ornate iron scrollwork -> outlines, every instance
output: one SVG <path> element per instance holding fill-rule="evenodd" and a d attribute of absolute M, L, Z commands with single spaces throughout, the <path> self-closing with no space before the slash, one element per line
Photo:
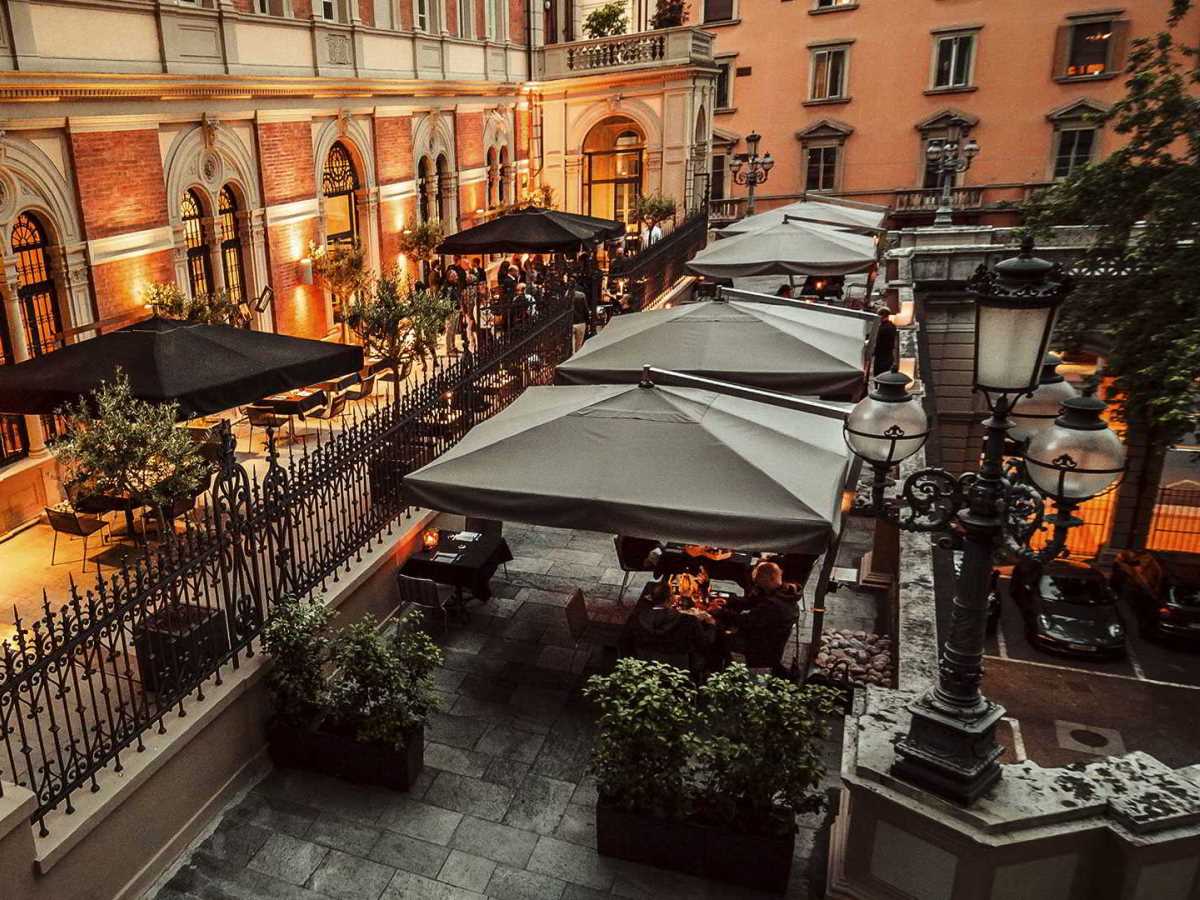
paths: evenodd
<path fill-rule="evenodd" d="M 926 468 L 914 472 L 905 480 L 901 495 L 906 509 L 894 519 L 902 529 L 913 531 L 934 531 L 946 529 L 964 504 L 962 487 L 959 480 L 947 471 L 937 468 Z"/>

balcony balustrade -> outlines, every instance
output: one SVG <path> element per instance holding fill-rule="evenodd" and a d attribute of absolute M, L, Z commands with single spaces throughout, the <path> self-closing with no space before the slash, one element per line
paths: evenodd
<path fill-rule="evenodd" d="M 578 75 L 653 67 L 666 67 L 694 64 L 712 64 L 713 36 L 699 28 L 686 26 L 634 34 L 579 41 L 548 46 L 539 51 L 543 79 L 567 78 Z"/>

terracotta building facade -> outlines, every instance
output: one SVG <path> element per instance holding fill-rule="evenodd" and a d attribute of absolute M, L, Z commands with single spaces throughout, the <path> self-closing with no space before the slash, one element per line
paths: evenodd
<path fill-rule="evenodd" d="M 695 0 L 689 15 L 715 36 L 714 57 L 719 69 L 714 114 L 713 197 L 743 196 L 745 189 L 730 182 L 726 164 L 731 153 L 746 151 L 745 136 L 755 130 L 763 136 L 759 152 L 769 151 L 777 162 L 759 196 L 795 196 L 803 192 L 829 193 L 893 207 L 897 224 L 919 224 L 930 218 L 937 199 L 938 175 L 926 163 L 926 146 L 947 135 L 952 117 L 966 119 L 982 150 L 969 170 L 957 177 L 953 200 L 961 221 L 1003 224 L 1012 220 L 1010 209 L 1030 191 L 1114 150 L 1121 137 L 1092 123 L 1091 114 L 1108 109 L 1124 92 L 1122 73 L 1131 41 L 1164 29 L 1170 0 L 1132 0 L 1123 4 L 1091 4 L 1070 0 L 904 0 Z M 1182 33 L 1200 30 L 1200 14 L 1193 12 Z"/>
<path fill-rule="evenodd" d="M 0 152 L 1 365 L 16 363 L 143 317 L 147 287 L 168 281 L 193 294 L 220 289 L 248 298 L 267 297 L 256 309 L 254 327 L 321 339 L 335 333 L 331 299 L 307 274 L 311 248 L 337 241 L 358 241 L 376 273 L 409 266 L 397 247 L 401 233 L 419 220 L 437 218 L 447 232 L 470 227 L 546 182 L 561 208 L 631 216 L 630 203 L 647 190 L 703 201 L 684 182 L 710 153 L 711 105 L 716 73 L 708 33 L 689 26 L 662 33 L 662 52 L 636 59 L 582 63 L 541 48 L 545 12 L 520 0 L 201 0 L 168 4 L 146 0 L 30 1 L 5 5 L 0 36 Z M 0 416 L 0 534 L 18 526 L 60 496 L 48 442 L 54 422 L 36 417 Z M 588 176 L 584 151 L 615 157 L 617 138 L 638 157 L 637 186 Z"/>

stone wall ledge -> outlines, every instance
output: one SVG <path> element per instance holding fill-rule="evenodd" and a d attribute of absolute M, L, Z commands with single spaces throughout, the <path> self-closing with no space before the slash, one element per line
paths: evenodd
<path fill-rule="evenodd" d="M 981 843 L 991 844 L 1036 839 L 1048 827 L 1058 832 L 1108 828 L 1129 844 L 1152 843 L 1200 834 L 1200 778 L 1195 767 L 1176 771 L 1142 751 L 1059 768 L 1044 768 L 1030 761 L 1002 766 L 1003 775 L 997 786 L 968 809 L 948 802 L 894 777 L 889 771 L 895 757 L 894 740 L 908 730 L 911 717 L 907 705 L 920 696 L 921 690 L 896 691 L 869 686 L 856 726 L 848 729 L 843 775 L 848 782 L 886 793 L 893 802 L 900 802 L 938 823 L 966 833 Z"/>

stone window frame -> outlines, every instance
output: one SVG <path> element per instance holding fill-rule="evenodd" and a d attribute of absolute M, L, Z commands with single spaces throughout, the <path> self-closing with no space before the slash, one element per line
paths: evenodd
<path fill-rule="evenodd" d="M 803 193 L 835 194 L 843 189 L 847 140 L 855 133 L 853 126 L 835 119 L 822 119 L 794 133 L 801 146 L 800 189 Z M 833 147 L 837 150 L 833 187 L 809 190 L 807 183 L 809 155 L 809 150 Z"/>
<path fill-rule="evenodd" d="M 966 25 L 948 28 L 939 28 L 932 31 L 928 85 L 925 94 L 935 94 L 977 91 L 976 72 L 980 47 L 980 35 L 983 25 Z M 963 84 L 937 85 L 937 69 L 942 41 L 958 39 L 963 37 L 972 37 L 972 42 L 968 67 L 967 81 Z"/>
<path fill-rule="evenodd" d="M 1052 128 L 1049 157 L 1047 162 L 1046 181 L 1051 182 L 1062 179 L 1055 174 L 1063 134 L 1068 131 L 1093 130 L 1095 134 L 1090 156 L 1090 162 L 1100 158 L 1104 134 L 1103 124 L 1092 119 L 1109 111 L 1109 107 L 1090 98 L 1081 98 L 1049 112 L 1046 117 Z"/>
<path fill-rule="evenodd" d="M 816 42 L 808 45 L 809 54 L 808 77 L 806 98 L 803 102 L 804 106 L 823 105 L 832 105 L 849 103 L 852 99 L 849 90 L 851 70 L 851 49 L 854 39 L 849 38 L 837 40 Z M 842 52 L 842 62 L 840 92 L 836 95 L 815 97 L 814 92 L 816 85 L 817 58 L 821 53 Z"/>

